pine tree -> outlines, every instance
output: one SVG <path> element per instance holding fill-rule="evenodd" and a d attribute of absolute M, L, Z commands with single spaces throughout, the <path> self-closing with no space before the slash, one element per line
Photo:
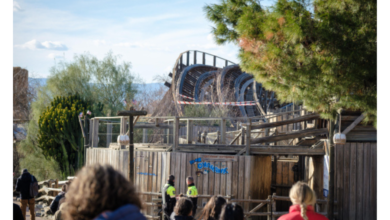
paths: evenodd
<path fill-rule="evenodd" d="M 103 106 L 100 102 L 92 106 L 90 101 L 86 101 L 80 98 L 78 94 L 74 95 L 70 95 L 66 97 L 56 97 L 42 114 L 39 119 L 38 124 L 39 128 L 38 141 L 38 146 L 42 151 L 43 155 L 48 158 L 51 158 L 57 161 L 60 167 L 63 177 L 72 175 L 82 166 L 84 153 L 83 145 L 79 146 L 79 142 L 81 138 L 81 128 L 78 119 L 80 113 L 86 114 L 89 109 L 99 109 L 100 112 L 103 108 Z M 92 112 L 92 117 L 94 116 L 94 112 Z"/>
<path fill-rule="evenodd" d="M 324 1 L 316 0 L 311 4 L 304 0 L 279 0 L 270 8 L 263 8 L 258 1 L 244 0 L 223 0 L 218 4 L 204 6 L 207 18 L 215 24 L 212 31 L 217 43 L 223 44 L 229 41 L 240 46 L 239 56 L 241 68 L 245 71 L 253 74 L 256 80 L 262 83 L 266 89 L 275 91 L 279 100 L 283 102 L 301 101 L 308 110 L 319 112 L 324 119 L 333 119 L 339 109 L 359 110 L 367 113 L 366 122 L 373 121 L 376 127 L 376 106 L 377 100 L 376 69 L 376 1 L 348 0 L 343 1 L 333 0 Z"/>

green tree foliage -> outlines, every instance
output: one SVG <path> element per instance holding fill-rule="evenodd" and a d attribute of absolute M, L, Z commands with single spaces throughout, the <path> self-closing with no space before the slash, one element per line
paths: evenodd
<path fill-rule="evenodd" d="M 27 138 L 20 143 L 19 153 L 23 156 L 19 165 L 23 168 L 28 168 L 32 173 L 40 178 L 59 178 L 64 174 L 62 168 L 63 164 L 59 162 L 52 157 L 43 155 L 44 151 L 38 147 L 38 141 L 39 127 L 38 122 L 40 117 L 52 103 L 55 97 L 65 97 L 71 95 L 79 94 L 81 100 L 89 100 L 90 104 L 94 103 L 89 110 L 96 116 L 116 115 L 117 111 L 125 109 L 122 101 L 126 99 L 129 104 L 137 91 L 133 83 L 136 80 L 129 70 L 131 66 L 129 62 L 118 63 L 119 56 L 115 56 L 110 51 L 103 59 L 99 59 L 87 53 L 79 55 L 75 55 L 73 60 L 70 62 L 63 61 L 56 64 L 51 68 L 49 77 L 45 86 L 36 87 L 36 97 L 31 104 L 31 110 L 30 121 L 27 132 Z M 74 139 L 81 146 L 81 139 Z M 78 124 L 79 137 L 82 134 Z"/>
<path fill-rule="evenodd" d="M 130 72 L 131 64 L 128 62 L 118 63 L 119 56 L 115 56 L 110 52 L 101 60 L 89 54 L 76 55 L 73 62 L 61 62 L 51 68 L 51 74 L 48 79 L 47 84 L 49 91 L 55 96 L 65 96 L 69 94 L 74 94 L 79 93 L 82 98 L 86 98 L 95 102 L 101 102 L 104 106 L 102 114 L 107 115 L 116 115 L 117 111 L 125 109 L 123 102 L 125 99 L 129 104 L 137 92 L 137 90 L 134 84 L 135 78 Z"/>
<path fill-rule="evenodd" d="M 44 156 L 52 158 L 59 163 L 62 172 L 64 177 L 75 174 L 73 172 L 82 166 L 84 149 L 82 143 L 80 146 L 81 133 L 81 129 L 78 118 L 80 113 L 86 114 L 89 109 L 91 109 L 91 103 L 80 98 L 78 94 L 65 97 L 56 97 L 42 114 L 38 122 L 39 127 L 38 144 L 39 148 L 41 148 Z M 99 102 L 98 107 L 103 107 Z"/>
<path fill-rule="evenodd" d="M 212 31 L 217 43 L 221 44 L 231 42 L 240 46 L 239 58 L 242 69 L 253 74 L 256 80 L 262 83 L 266 89 L 275 91 L 279 100 L 285 102 L 302 101 L 308 110 L 320 112 L 323 118 L 333 119 L 339 109 L 360 110 L 368 114 L 365 121 L 373 121 L 376 126 L 376 110 L 377 96 L 376 73 L 377 69 L 376 56 L 376 1 L 348 0 L 344 1 L 332 0 L 324 1 L 316 0 L 311 3 L 303 0 L 279 0 L 270 8 L 263 8 L 258 1 L 246 0 L 223 0 L 218 4 L 204 6 L 207 18 L 215 24 Z"/>

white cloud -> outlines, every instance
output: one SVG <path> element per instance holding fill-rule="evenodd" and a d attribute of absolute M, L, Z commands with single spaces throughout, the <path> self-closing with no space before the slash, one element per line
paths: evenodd
<path fill-rule="evenodd" d="M 22 9 L 18 3 L 19 2 L 13 1 L 13 10 L 14 12 L 21 11 L 22 11 Z"/>
<path fill-rule="evenodd" d="M 21 45 L 14 45 L 17 47 L 34 50 L 36 49 L 40 49 L 55 50 L 64 51 L 68 50 L 67 46 L 64 44 L 60 42 L 56 42 L 48 41 L 41 42 L 34 39 L 32 40 L 27 42 Z"/>
<path fill-rule="evenodd" d="M 54 54 L 56 53 L 50 53 L 48 56 L 48 58 L 53 59 L 64 59 L 64 55 Z"/>
<path fill-rule="evenodd" d="M 133 43 L 128 42 L 124 42 L 122 43 L 114 44 L 114 46 L 123 47 L 139 48 L 153 47 L 153 45 L 145 43 L 141 43 L 137 42 Z"/>
<path fill-rule="evenodd" d="M 208 41 L 212 41 L 213 43 L 214 39 L 213 33 L 212 35 L 211 33 L 207 35 L 207 39 Z"/>
<path fill-rule="evenodd" d="M 101 45 L 105 45 L 106 44 L 105 40 L 94 40 L 93 43 L 98 46 Z"/>

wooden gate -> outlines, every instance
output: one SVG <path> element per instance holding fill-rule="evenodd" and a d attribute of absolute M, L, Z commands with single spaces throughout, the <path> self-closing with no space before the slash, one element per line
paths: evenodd
<path fill-rule="evenodd" d="M 348 219 L 352 220 L 369 219 L 376 219 L 377 203 L 377 190 L 376 186 L 377 174 L 377 144 L 372 142 L 360 143 L 348 143 L 344 145 L 335 145 L 335 197 L 339 204 L 334 210 L 339 213 L 336 215 L 336 219 Z"/>

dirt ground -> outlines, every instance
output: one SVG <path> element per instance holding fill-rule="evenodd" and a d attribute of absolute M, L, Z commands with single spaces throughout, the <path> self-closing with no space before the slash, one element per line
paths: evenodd
<path fill-rule="evenodd" d="M 30 220 L 31 219 L 30 216 L 29 208 L 27 206 L 26 215 L 26 220 Z M 13 203 L 17 204 L 17 205 L 21 206 L 20 202 L 18 201 L 17 201 L 16 197 L 13 197 Z M 35 217 L 35 220 L 48 220 L 48 218 L 42 217 Z M 37 211 L 36 209 L 35 211 Z"/>

